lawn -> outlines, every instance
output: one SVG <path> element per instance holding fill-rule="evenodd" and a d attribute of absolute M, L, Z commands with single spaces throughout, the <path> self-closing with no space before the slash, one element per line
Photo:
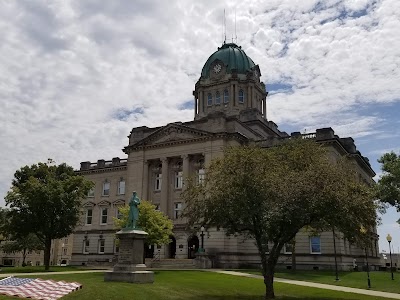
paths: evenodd
<path fill-rule="evenodd" d="M 125 299 L 152 300 L 186 299 L 189 300 L 237 300 L 241 299 L 246 300 L 263 300 L 264 286 L 263 281 L 259 279 L 247 278 L 208 272 L 194 271 L 156 271 L 155 284 L 136 284 L 109 282 L 104 282 L 104 277 L 103 273 L 69 274 L 53 274 L 38 276 L 44 279 L 51 278 L 57 280 L 76 281 L 83 284 L 83 289 L 65 296 L 63 300 L 73 299 L 92 300 L 121 300 Z M 385 299 L 355 294 L 310 288 L 280 283 L 276 283 L 275 286 L 277 298 L 281 300 L 308 299 L 320 300 L 361 299 L 365 300 L 378 299 Z M 0 299 L 16 299 L 14 298 L 0 295 Z"/>
<path fill-rule="evenodd" d="M 278 270 L 275 274 L 275 277 L 282 278 L 306 281 L 328 284 L 351 287 L 365 289 L 367 289 L 367 272 L 339 272 L 339 281 L 335 282 L 335 275 L 334 271 L 307 271 L 299 270 L 296 272 Z M 392 282 L 390 272 L 378 271 L 370 272 L 371 290 L 390 292 L 395 293 L 400 293 L 400 273 L 394 274 L 394 279 Z M 261 271 L 255 270 L 239 270 L 237 271 L 261 275 Z"/>

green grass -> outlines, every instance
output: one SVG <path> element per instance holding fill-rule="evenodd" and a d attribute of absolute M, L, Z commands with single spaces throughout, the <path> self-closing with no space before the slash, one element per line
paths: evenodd
<path fill-rule="evenodd" d="M 1 274 L 16 273 L 29 273 L 42 272 L 46 272 L 44 266 L 27 266 L 25 267 L 1 267 L 0 276 Z M 87 269 L 79 267 L 69 266 L 64 267 L 58 266 L 50 266 L 50 270 L 47 272 L 53 272 L 72 271 L 83 270 L 87 270 Z"/>
<path fill-rule="evenodd" d="M 63 300 L 73 299 L 92 300 L 122 300 L 126 299 L 143 300 L 168 300 L 172 299 L 191 300 L 262 300 L 265 290 L 263 281 L 259 279 L 247 278 L 208 272 L 194 271 L 157 271 L 155 275 L 155 284 L 136 284 L 113 282 L 104 282 L 104 277 L 103 273 L 70 274 L 53 274 L 38 276 L 45 279 L 50 278 L 57 280 L 75 281 L 83 284 L 83 289 L 65 296 Z M 385 299 L 380 298 L 348 293 L 304 287 L 280 283 L 275 283 L 275 291 L 278 299 L 283 300 L 306 299 L 321 300 L 360 299 L 366 300 L 377 299 Z M 16 299 L 14 298 L 0 295 L 0 299 Z"/>
<path fill-rule="evenodd" d="M 367 289 L 367 272 L 339 272 L 339 277 L 340 281 L 335 281 L 335 275 L 334 271 L 305 271 L 299 270 L 295 272 L 278 270 L 275 274 L 275 277 L 321 283 L 342 286 Z M 378 271 L 370 272 L 371 290 L 383 291 L 385 292 L 400 293 L 400 273 L 394 274 L 394 280 L 392 281 L 390 272 Z M 237 271 L 261 275 L 261 271 L 255 270 L 239 270 Z"/>

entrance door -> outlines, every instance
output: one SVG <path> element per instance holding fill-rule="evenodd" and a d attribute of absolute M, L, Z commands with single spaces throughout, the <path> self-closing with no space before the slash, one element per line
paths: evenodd
<path fill-rule="evenodd" d="M 176 252 L 176 239 L 172 236 L 170 236 L 171 242 L 169 245 L 169 253 L 168 258 L 175 258 Z"/>
<path fill-rule="evenodd" d="M 145 258 L 154 258 L 154 245 L 148 245 L 146 242 L 145 244 Z"/>
<path fill-rule="evenodd" d="M 195 258 L 195 253 L 198 251 L 199 247 L 199 240 L 197 236 L 195 234 L 188 239 L 188 258 L 191 259 Z"/>

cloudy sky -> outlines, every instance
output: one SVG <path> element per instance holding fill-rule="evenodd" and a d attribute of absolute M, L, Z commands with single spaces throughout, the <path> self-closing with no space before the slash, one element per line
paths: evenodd
<path fill-rule="evenodd" d="M 128 143 L 127 136 L 133 126 L 157 126 L 176 121 L 190 121 L 193 117 L 192 91 L 206 60 L 223 42 L 223 10 L 226 9 L 226 37 L 230 41 L 237 36 L 237 42 L 261 68 L 262 78 L 270 93 L 268 99 L 268 119 L 274 121 L 282 131 L 313 132 L 316 128 L 331 127 L 342 137 L 352 136 L 362 154 L 369 157 L 378 176 L 381 170 L 376 160 L 387 151 L 400 152 L 400 37 L 400 0 L 306 0 L 176 1 L 124 0 L 104 1 L 83 0 L 69 1 L 12 1 L 0 0 L 0 102 L 1 106 L 0 123 L 0 204 L 4 205 L 3 199 L 10 185 L 15 170 L 24 165 L 53 158 L 57 162 L 65 162 L 78 168 L 80 161 L 125 157 L 121 150 Z M 400 226 L 394 222 L 400 217 L 394 210 L 389 210 L 380 226 L 381 250 L 388 250 L 385 234 L 392 233 L 394 249 L 397 253 L 400 246 Z"/>

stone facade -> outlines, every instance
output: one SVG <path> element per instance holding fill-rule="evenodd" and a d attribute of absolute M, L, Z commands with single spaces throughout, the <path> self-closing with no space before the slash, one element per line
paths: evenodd
<path fill-rule="evenodd" d="M 264 83 L 260 82 L 261 73 L 259 68 L 236 44 L 225 44 L 207 60 L 193 93 L 195 112 L 194 120 L 189 122 L 174 122 L 161 127 L 149 128 L 145 126 L 133 128 L 129 136 L 129 143 L 123 150 L 127 159 L 114 158 L 110 161 L 100 160 L 96 163 L 82 162 L 80 170 L 76 172 L 95 182 L 95 190 L 84 201 L 84 208 L 81 225 L 77 227 L 74 236 L 72 264 L 111 264 L 116 261 L 117 252 L 112 218 L 117 216 L 119 206 L 126 204 L 133 191 L 137 192 L 140 198 L 150 201 L 174 222 L 174 233 L 171 244 L 150 251 L 160 258 L 194 258 L 201 239 L 199 228 L 194 228 L 195 235 L 184 230 L 185 220 L 178 217 L 184 205 L 180 199 L 180 194 L 184 187 L 184 178 L 195 176 L 199 182 L 204 178 L 207 167 L 213 158 L 222 157 L 224 147 L 255 144 L 266 148 L 279 144 L 281 140 L 297 136 L 312 139 L 328 147 L 332 160 L 345 154 L 351 158 L 361 180 L 369 184 L 373 182 L 372 178 L 375 174 L 366 158 L 357 150 L 352 138 L 339 138 L 330 127 L 319 129 L 314 133 L 301 135 L 298 131 L 289 135 L 279 130 L 276 124 L 266 118 L 266 100 L 267 94 Z M 253 241 L 237 237 L 228 237 L 222 232 L 209 227 L 204 237 L 204 248 L 212 257 L 212 265 L 216 267 L 233 267 L 259 265 L 259 258 Z M 333 240 L 332 232 L 325 232 L 315 238 L 306 232 L 300 232 L 296 238 L 296 261 L 299 268 L 332 268 L 334 259 Z M 339 268 L 350 269 L 354 258 L 361 263 L 365 258 L 364 252 L 342 239 L 336 239 L 336 246 Z M 375 240 L 375 247 L 368 252 L 371 265 L 379 264 L 378 254 L 379 250 Z M 288 267 L 293 263 L 289 248 L 280 258 L 280 265 Z M 124 187 L 122 194 L 120 186 L 122 181 Z"/>

